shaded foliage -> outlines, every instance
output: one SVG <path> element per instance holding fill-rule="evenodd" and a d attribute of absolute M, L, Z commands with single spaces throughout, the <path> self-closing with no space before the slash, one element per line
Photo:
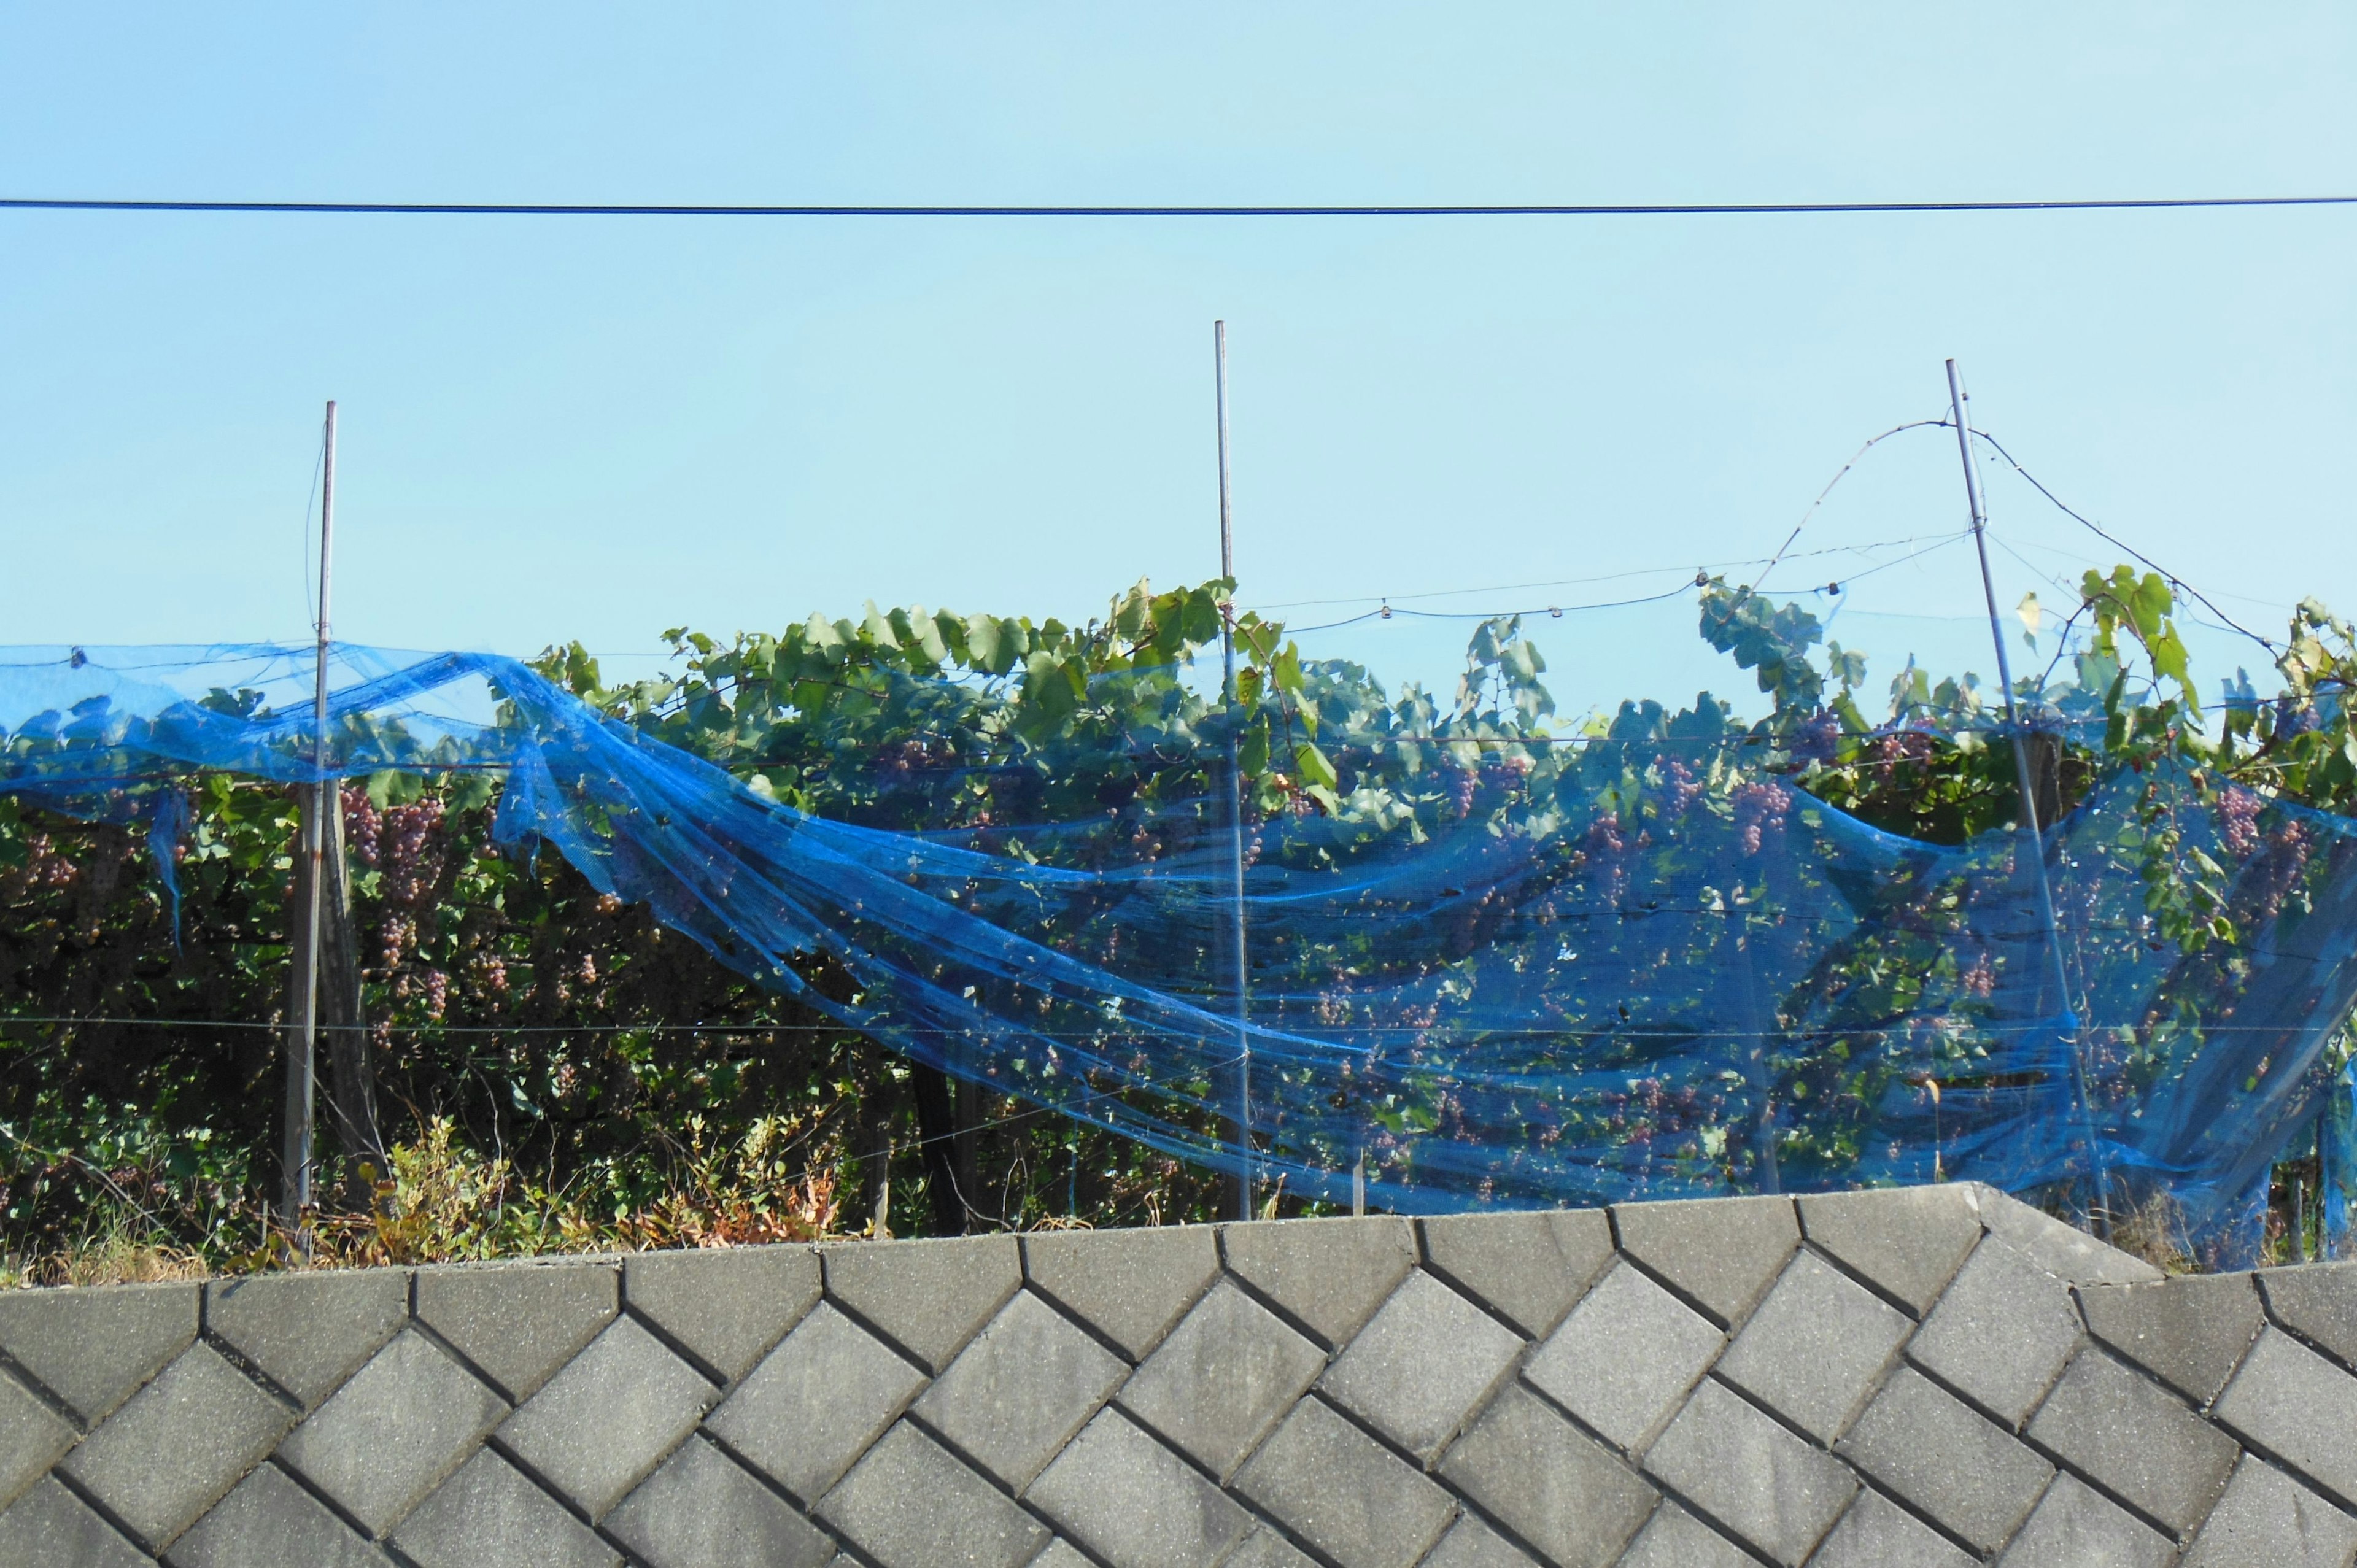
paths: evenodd
<path fill-rule="evenodd" d="M 1241 669 L 1232 697 L 1204 679 L 1197 656 L 1221 635 L 1229 585 L 1125 594 L 1087 625 L 899 608 L 729 639 L 674 631 L 675 675 L 609 687 L 582 648 L 552 649 L 535 667 L 579 697 L 803 811 L 883 829 L 947 834 L 997 854 L 1096 868 L 1178 856 L 1219 832 L 1219 766 L 1232 741 L 1243 774 L 1247 857 L 1329 869 L 1439 836 L 1479 832 L 1545 846 L 1534 875 L 1615 901 L 1665 868 L 1695 871 L 1740 916 L 1696 954 L 1635 925 L 1614 936 L 1633 975 L 1703 961 L 1740 964 L 1790 939 L 1761 845 L 1824 802 L 1910 841 L 1953 845 L 2014 819 L 2019 791 L 1979 682 L 1905 668 L 1874 718 L 1860 699 L 1866 667 L 1803 610 L 1714 580 L 1700 594 L 1702 636 L 1753 674 L 1770 711 L 1750 724 L 1706 692 L 1680 711 L 1636 701 L 1573 727 L 1556 724 L 1540 652 L 1512 617 L 1480 626 L 1454 694 L 1387 689 L 1358 664 L 1305 660 L 1273 622 L 1234 618 Z M 1164 1155 L 899 1062 L 812 1008 L 758 987 L 548 855 L 505 855 L 490 847 L 493 787 L 482 777 L 382 773 L 344 793 L 365 997 L 388 1137 L 414 1151 L 455 1137 L 527 1197 L 613 1216 L 620 1235 L 691 1240 L 717 1219 L 649 1220 L 758 1127 L 791 1126 L 786 1155 L 765 1144 L 761 1177 L 811 1225 L 813 1175 L 825 1178 L 834 1222 L 913 1230 L 983 1224 L 1209 1217 L 1215 1182 Z M 254 1250 L 272 1170 L 295 811 L 285 790 L 214 775 L 195 781 L 176 911 L 124 826 L 73 822 L 0 796 L 0 1127 L 11 1140 L 0 1217 L 12 1252 L 57 1252 L 102 1213 L 144 1215 L 174 1240 L 226 1258 Z M 2260 815 L 2276 800 L 2345 812 L 2357 801 L 2357 747 L 2341 698 L 2357 672 L 2357 637 L 2319 606 L 2301 607 L 2275 698 L 2237 677 L 2213 730 L 2194 699 L 2167 584 L 2122 571 L 2086 582 L 2067 674 L 2022 682 L 2046 820 L 2122 770 L 2150 781 L 2131 855 L 2158 934 L 2197 965 L 2331 875 Z M 1618 1036 L 1595 998 L 1567 997 L 1544 1019 L 1629 1085 L 1578 1105 L 1511 1107 L 1534 1143 L 1598 1144 L 1740 1186 L 1812 1180 L 1858 1158 L 1860 1129 L 1906 1067 L 1846 1047 L 1765 1049 L 1732 1083 L 1703 1092 L 1648 1075 L 1648 1036 Z M 1480 896 L 1442 903 L 1431 957 L 1412 972 L 1351 939 L 1262 957 L 1289 970 L 1304 1026 L 1374 1020 L 1369 993 L 1441 999 L 1469 955 L 1500 940 L 1505 908 Z M 1966 1015 L 1986 977 L 1921 934 L 1841 950 L 1815 992 L 1760 1000 L 1763 1038 L 1822 1003 L 1837 1036 L 1945 987 Z M 1383 1160 L 1410 1165 L 1424 1135 L 1462 1131 L 1472 1108 L 1441 1079 L 1363 1107 Z M 2185 1063 L 2159 1019 L 2115 1067 L 2127 1092 Z M 2239 852 L 2225 865 L 2156 782 L 2189 774 Z M 1059 940 L 1095 961 L 1109 957 L 1082 910 Z M 814 954 L 801 977 L 840 1000 L 850 980 Z M 1948 1079 L 1974 1079 L 1963 1036 Z M 726 1203 L 766 1202 L 740 1181 Z"/>

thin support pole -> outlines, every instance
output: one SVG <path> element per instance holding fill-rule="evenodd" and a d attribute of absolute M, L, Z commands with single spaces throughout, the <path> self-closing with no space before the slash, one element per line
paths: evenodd
<path fill-rule="evenodd" d="M 2297 1265 L 2309 1262 L 2306 1240 L 2307 1223 L 2306 1178 L 2306 1161 L 2293 1163 L 2290 1172 L 2291 1197 L 2291 1222 L 2289 1228 L 2289 1262 Z"/>
<path fill-rule="evenodd" d="M 2335 1261 L 2338 1252 L 2332 1224 L 2334 1208 L 2332 1192 L 2338 1175 L 2330 1153 L 2330 1113 L 2329 1110 L 2319 1114 L 2313 1126 L 2318 1170 L 2317 1260 L 2320 1262 Z"/>
<path fill-rule="evenodd" d="M 316 631 L 313 765 L 316 772 L 303 811 L 302 848 L 306 904 L 293 957 L 296 969 L 296 1004 L 288 1043 L 284 1163 L 285 1222 L 303 1246 L 307 1244 L 307 1215 L 313 1202 L 317 1047 L 325 869 L 327 736 L 337 409 L 332 400 L 326 406 L 322 465 L 320 569 Z"/>
<path fill-rule="evenodd" d="M 1955 360 L 1949 359 L 1945 367 L 1969 507 L 1971 530 L 1975 544 L 2002 693 L 2006 729 L 2014 762 L 2020 799 L 2018 824 L 2023 852 L 2030 857 L 2055 996 L 2063 1012 L 2083 1130 L 2099 1195 L 2095 1216 L 2107 1239 L 2110 1230 L 2108 1170 L 2093 1124 L 2091 1089 L 2081 1034 L 2081 1019 L 2072 999 L 2068 972 L 2063 956 L 2033 776 L 2018 716 L 2008 656 L 1986 545 L 1986 508 L 1968 418 L 1968 403 Z"/>
<path fill-rule="evenodd" d="M 1243 822 L 1239 757 L 1237 694 L 1232 596 L 1234 579 L 1225 323 L 1214 322 L 1221 568 L 1222 577 L 1231 584 L 1231 599 L 1222 608 L 1222 698 L 1226 716 L 1223 779 L 1230 835 L 1231 918 L 1228 941 L 1236 1028 L 1232 1140 L 1239 1152 L 1234 1209 L 1239 1219 L 1252 1219 L 1254 1189 L 1251 1082 L 1251 1044 L 1248 1008 L 1248 957 L 1245 922 Z"/>

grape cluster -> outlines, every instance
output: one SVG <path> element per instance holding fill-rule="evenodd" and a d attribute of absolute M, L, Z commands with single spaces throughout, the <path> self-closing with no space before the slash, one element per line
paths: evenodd
<path fill-rule="evenodd" d="M 1742 854 L 1756 856 L 1761 850 L 1764 832 L 1781 829 L 1792 800 L 1792 793 L 1778 782 L 1755 782 L 1739 786 L 1734 792 L 1735 822 Z"/>
<path fill-rule="evenodd" d="M 1869 762 L 1887 773 L 1900 763 L 1921 763 L 1929 761 L 1934 753 L 1935 744 L 1932 736 L 1913 731 L 1901 731 L 1878 735 L 1868 742 L 1865 749 Z"/>
<path fill-rule="evenodd" d="M 1450 784 L 1453 793 L 1452 802 L 1453 815 L 1458 820 L 1463 820 L 1471 814 L 1478 788 L 1478 773 L 1472 769 L 1451 769 Z"/>
<path fill-rule="evenodd" d="M 55 889 L 68 886 L 80 876 L 80 868 L 74 861 L 56 849 L 53 839 L 46 832 L 27 835 L 28 858 L 24 873 L 27 885 L 32 887 Z"/>
<path fill-rule="evenodd" d="M 2257 876 L 2245 876 L 2237 889 L 2254 901 L 2253 914 L 2258 923 L 2275 919 L 2304 876 L 2315 846 L 2315 832 L 2305 823 L 2293 820 L 2266 835 L 2264 845 L 2266 852 Z"/>
<path fill-rule="evenodd" d="M 954 747 L 945 741 L 937 746 L 931 737 L 914 737 L 881 748 L 876 755 L 873 767 L 880 781 L 888 787 L 906 784 L 919 773 L 951 765 L 955 761 Z"/>
<path fill-rule="evenodd" d="M 1668 801 L 1672 817 L 1682 817 L 1706 789 L 1706 786 L 1695 778 L 1691 768 L 1683 758 L 1671 758 L 1663 768 L 1667 779 Z"/>
<path fill-rule="evenodd" d="M 390 808 L 385 811 L 378 841 L 379 866 L 385 872 L 384 897 L 391 904 L 416 906 L 429 898 L 438 882 L 443 853 L 434 837 L 444 815 L 440 800 L 424 800 L 412 805 Z"/>
<path fill-rule="evenodd" d="M 2259 848 L 2261 837 L 2255 821 L 2265 802 L 2257 794 L 2240 786 L 2230 786 L 2221 793 L 2218 806 L 2222 837 L 2227 848 L 2238 856 L 2249 856 Z"/>
<path fill-rule="evenodd" d="M 378 968 L 387 972 L 396 970 L 418 942 L 418 923 L 413 915 L 396 912 L 388 916 L 380 928 L 379 938 L 380 951 Z"/>
<path fill-rule="evenodd" d="M 378 864 L 382 818 L 362 786 L 346 785 L 340 792 L 346 848 L 364 865 L 373 867 Z"/>
<path fill-rule="evenodd" d="M 364 865 L 386 872 L 382 895 L 389 904 L 414 906 L 423 903 L 436 886 L 446 851 L 435 835 L 444 821 L 444 807 L 437 799 L 378 810 L 361 787 L 347 787 L 342 793 L 346 842 L 353 855 Z"/>
<path fill-rule="evenodd" d="M 1590 873 L 1602 902 L 1617 907 L 1627 891 L 1631 875 L 1627 862 L 1629 847 L 1617 817 L 1606 816 L 1590 823 L 1579 860 Z"/>
<path fill-rule="evenodd" d="M 1820 709 L 1794 736 L 1791 749 L 1795 758 L 1830 762 L 1835 759 L 1841 733 L 1839 717 L 1831 711 Z"/>

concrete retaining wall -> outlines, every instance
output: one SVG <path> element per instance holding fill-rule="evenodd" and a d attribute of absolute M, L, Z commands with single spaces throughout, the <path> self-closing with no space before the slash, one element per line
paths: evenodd
<path fill-rule="evenodd" d="M 713 1252 L 0 1294 L 0 1565 L 175 1563 L 183 1568 L 570 1568 L 576 1564 L 1112 1568 L 1522 1568 L 1938 1565 L 2351 1564 L 2357 1549 L 2357 1264 L 2174 1280 L 1983 1187 L 1953 1187 L 1411 1221 L 1386 1218 Z"/>

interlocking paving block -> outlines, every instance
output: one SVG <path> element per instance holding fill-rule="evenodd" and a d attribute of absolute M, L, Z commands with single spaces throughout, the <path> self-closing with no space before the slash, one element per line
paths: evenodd
<path fill-rule="evenodd" d="M 1222 1568 L 1315 1568 L 1313 1561 L 1275 1531 L 1264 1527 L 1255 1533 L 1230 1557 Z"/>
<path fill-rule="evenodd" d="M 190 1283 L 0 1291 L 0 1348 L 73 1410 L 87 1428 L 94 1426 L 190 1344 L 198 1333 L 201 1286 Z"/>
<path fill-rule="evenodd" d="M 2357 1520 L 2261 1460 L 2245 1455 L 2184 1560 L 2184 1568 L 2348 1568 L 2357 1558 Z"/>
<path fill-rule="evenodd" d="M 816 1251 L 807 1246 L 779 1245 L 646 1252 L 630 1256 L 624 1264 L 624 1293 L 632 1310 L 648 1317 L 665 1334 L 732 1382 L 743 1376 L 818 1300 L 822 1290 L 821 1265 Z"/>
<path fill-rule="evenodd" d="M 1835 1448 L 1869 1476 L 1983 1552 L 1993 1550 L 2009 1537 L 2033 1507 L 2053 1472 L 2050 1465 L 2013 1436 L 1909 1368 L 1900 1368 Z"/>
<path fill-rule="evenodd" d="M 2093 1336 L 2201 1404 L 2215 1398 L 2264 1325 L 2264 1313 L 2251 1274 L 2185 1275 L 2157 1283 L 2083 1287 L 2077 1293 L 2087 1325 Z"/>
<path fill-rule="evenodd" d="M 1754 1568 L 1755 1559 L 1706 1524 L 1674 1503 L 1663 1500 L 1620 1561 L 1618 1568 Z"/>
<path fill-rule="evenodd" d="M 1121 1568 L 1208 1568 L 1255 1528 L 1252 1517 L 1167 1447 L 1113 1409 L 1101 1412 L 1034 1485 L 1028 1499 L 1100 1558 Z"/>
<path fill-rule="evenodd" d="M 1653 1508 L 1657 1494 L 1652 1487 L 1520 1386 L 1509 1386 L 1442 1461 L 1441 1475 L 1522 1539 L 1563 1568 L 1598 1568 L 1611 1563 Z"/>
<path fill-rule="evenodd" d="M 1531 1338 L 1544 1337 L 1613 1258 L 1613 1243 L 1608 1217 L 1598 1209 L 1556 1209 L 1433 1217 L 1421 1222 L 1426 1257 L 1431 1267 L 1500 1314 Z"/>
<path fill-rule="evenodd" d="M 2158 1267 L 2109 1246 L 2094 1237 L 1991 1187 L 1978 1187 L 1981 1218 L 1990 1232 L 2042 1269 L 2072 1284 L 2090 1285 L 2156 1282 L 2167 1277 Z"/>
<path fill-rule="evenodd" d="M 457 1466 L 510 1412 L 505 1402 L 422 1334 L 408 1330 L 382 1350 L 281 1444 L 280 1455 L 374 1533 L 382 1534 Z"/>
<path fill-rule="evenodd" d="M 5 1508 L 42 1476 L 75 1443 L 78 1434 L 70 1423 L 10 1379 L 0 1374 L 0 1508 Z"/>
<path fill-rule="evenodd" d="M 1914 1326 L 1905 1315 L 1822 1261 L 1805 1252 L 1797 1255 L 1718 1362 L 1717 1375 L 1774 1409 L 1821 1443 L 1830 1444 L 1847 1427 Z"/>
<path fill-rule="evenodd" d="M 1224 1479 L 1320 1374 L 1326 1359 L 1318 1348 L 1224 1279 L 1196 1305 L 1115 1396 L 1121 1407 Z"/>
<path fill-rule="evenodd" d="M 1983 1233 L 1975 1187 L 1970 1184 L 1946 1184 L 1909 1188 L 1807 1195 L 1797 1199 L 1802 1228 L 1810 1241 L 1910 1307 L 1918 1316 L 1929 1310 Z"/>
<path fill-rule="evenodd" d="M 1022 1276 L 1019 1243 L 1010 1235 L 916 1241 L 842 1243 L 822 1250 L 827 1294 L 938 1374 L 1020 1286 Z"/>
<path fill-rule="evenodd" d="M 817 1514 L 885 1568 L 1019 1568 L 1044 1548 L 1049 1532 L 1010 1499 L 906 1422 L 887 1434 L 820 1504 Z"/>
<path fill-rule="evenodd" d="M 1801 1439 L 1714 1380 L 1704 1383 L 1646 1455 L 1645 1468 L 1776 1562 L 1792 1568 L 1803 1561 L 1848 1505 L 1858 1485 L 1846 1466 Z"/>
<path fill-rule="evenodd" d="M 1721 1332 L 1636 1269 L 1618 1264 L 1584 1298 L 1525 1366 L 1525 1378 L 1607 1438 L 1631 1451 L 1642 1448 L 1715 1359 L 1725 1343 Z"/>
<path fill-rule="evenodd" d="M 154 1547 L 161 1547 L 177 1536 L 269 1452 L 296 1416 L 208 1346 L 199 1343 L 185 1351 L 61 1462 L 59 1468 Z"/>
<path fill-rule="evenodd" d="M 1992 1235 L 1976 1249 L 1909 1347 L 1909 1358 L 2018 1427 L 2050 1386 L 2079 1341 L 2081 1320 L 2064 1283 Z"/>
<path fill-rule="evenodd" d="M 1338 1348 L 1356 1333 L 1416 1262 L 1416 1246 L 1409 1220 L 1389 1216 L 1250 1222 L 1219 1228 L 1227 1269 L 1306 1326 L 1329 1348 Z"/>
<path fill-rule="evenodd" d="M 2175 1543 L 2066 1473 L 2058 1475 L 2029 1520 L 1998 1560 L 2002 1568 L 2166 1568 L 2175 1558 Z"/>
<path fill-rule="evenodd" d="M 2344 1364 L 2357 1368 L 2357 1261 L 2266 1270 L 2256 1278 L 2276 1319 Z"/>
<path fill-rule="evenodd" d="M 1091 1568 L 1090 1560 L 1076 1548 L 1060 1538 L 1052 1541 L 1031 1563 L 1030 1568 Z"/>
<path fill-rule="evenodd" d="M 1684 1200 L 1619 1205 L 1611 1210 L 1622 1250 L 1695 1302 L 1723 1327 L 1738 1324 L 1782 1270 L 1801 1238 L 1792 1201 L 1780 1197 Z"/>
<path fill-rule="evenodd" d="M 350 1269 L 283 1273 L 214 1283 L 206 1287 L 205 1325 L 308 1410 L 315 1409 L 404 1326 L 409 1305 L 409 1274 L 395 1269 Z"/>
<path fill-rule="evenodd" d="M 2343 1506 L 2357 1504 L 2357 1380 L 2272 1326 L 2265 1330 L 2213 1409 L 2214 1417 L 2327 1490 Z"/>
<path fill-rule="evenodd" d="M 1420 1568 L 1537 1568 L 1533 1559 L 1471 1514 L 1461 1514 L 1437 1547 L 1426 1557 Z"/>
<path fill-rule="evenodd" d="M 2179 1399 L 2098 1349 L 2090 1349 L 2072 1363 L 2028 1428 L 2030 1437 L 2118 1497 L 2183 1535 L 2200 1522 L 2227 1481 L 2241 1451 L 2233 1439 L 2196 1416 Z"/>
<path fill-rule="evenodd" d="M 1521 1338 L 1432 1276 L 1420 1271 L 1411 1273 L 1325 1374 L 1318 1384 L 1328 1394 L 1428 1465 L 1512 1368 L 1523 1347 Z"/>
<path fill-rule="evenodd" d="M 1125 1364 L 1032 1294 L 1019 1291 L 912 1407 L 917 1416 L 967 1457 L 1017 1491 L 1029 1483 L 1103 1403 L 1129 1370 Z"/>
<path fill-rule="evenodd" d="M 14 1568 L 152 1568 L 153 1559 L 134 1546 L 55 1479 L 46 1477 L 0 1514 L 0 1563 Z"/>
<path fill-rule="evenodd" d="M 806 1503 L 823 1494 L 901 1412 L 928 1381 L 921 1372 L 829 1305 L 822 1302 L 748 1376 L 706 1421 L 708 1429 Z"/>
<path fill-rule="evenodd" d="M 430 1496 L 392 1533 L 392 1543 L 419 1568 L 619 1568 L 620 1555 L 498 1454 L 482 1448 Z"/>
<path fill-rule="evenodd" d="M 420 1270 L 416 1276 L 416 1316 L 498 1385 L 508 1397 L 521 1403 L 603 1327 L 618 1311 L 619 1268 L 606 1262 L 455 1266 Z"/>
<path fill-rule="evenodd" d="M 834 1557 L 834 1544 L 784 1501 L 710 1443 L 696 1438 L 688 1442 L 605 1519 L 605 1528 L 654 1568 L 731 1568 L 758 1563 L 767 1568 L 821 1568 Z"/>
<path fill-rule="evenodd" d="M 387 1558 L 279 1469 L 268 1464 L 260 1466 L 175 1542 L 165 1560 L 175 1568 L 388 1568 Z"/>
<path fill-rule="evenodd" d="M 601 1518 L 689 1434 L 717 1397 L 716 1388 L 637 1322 L 626 1316 L 616 1320 L 507 1420 L 498 1434 L 502 1442 L 544 1480 L 565 1493 L 595 1520 Z"/>
<path fill-rule="evenodd" d="M 1036 1286 L 1090 1324 L 1135 1360 L 1149 1353 L 1209 1285 L 1220 1270 L 1216 1233 L 1211 1226 L 1171 1226 L 1104 1230 L 1032 1232 L 1022 1239 L 1025 1269 Z"/>
<path fill-rule="evenodd" d="M 1341 1568 L 1410 1568 L 1439 1537 L 1457 1511 L 1451 1496 L 1318 1401 L 1305 1400 L 1236 1475 L 1234 1488 Z"/>
<path fill-rule="evenodd" d="M 1874 1491 L 1863 1490 L 1811 1562 L 1810 1568 L 1971 1568 L 1975 1561 L 1930 1527 Z"/>

